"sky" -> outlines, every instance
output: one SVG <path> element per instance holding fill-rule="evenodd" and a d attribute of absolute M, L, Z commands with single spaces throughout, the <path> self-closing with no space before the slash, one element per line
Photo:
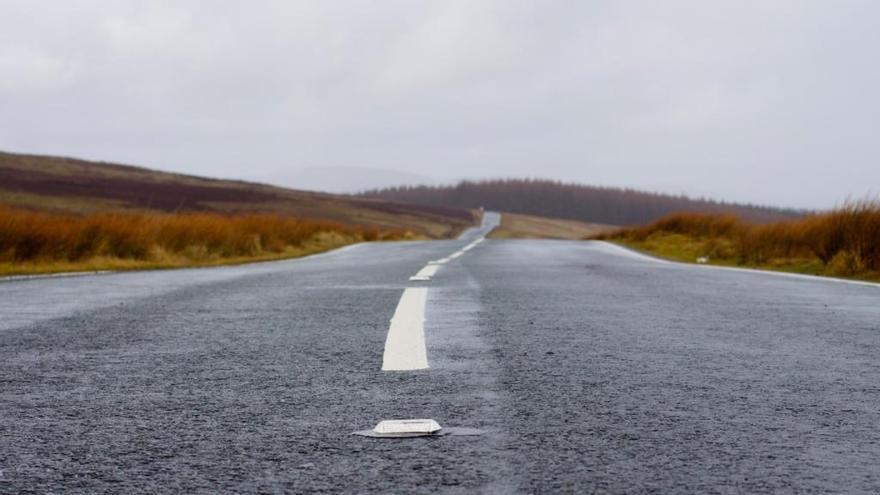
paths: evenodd
<path fill-rule="evenodd" d="M 880 28 L 880 2 L 869 0 L 665 0 L 565 1 L 467 0 L 222 1 L 0 0 L 0 150 L 71 156 L 133 164 L 192 174 L 255 180 L 305 187 L 317 171 L 350 179 L 383 177 L 443 182 L 462 178 L 539 177 L 591 184 L 628 187 L 790 207 L 821 208 L 880 193 Z"/>

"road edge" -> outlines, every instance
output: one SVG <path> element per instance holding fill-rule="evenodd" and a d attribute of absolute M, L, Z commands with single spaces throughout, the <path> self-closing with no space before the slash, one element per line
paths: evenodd
<path fill-rule="evenodd" d="M 620 250 L 625 251 L 630 255 L 656 262 L 668 264 L 676 264 L 691 267 L 732 271 L 773 275 L 811 281 L 818 281 L 831 282 L 880 288 L 880 283 L 858 280 L 854 280 L 827 276 L 803 274 L 765 269 L 742 267 L 736 267 L 693 263 L 682 261 L 663 258 L 622 245 L 607 241 L 601 240 L 591 240 L 590 242 L 600 243 L 607 246 L 611 246 Z"/>

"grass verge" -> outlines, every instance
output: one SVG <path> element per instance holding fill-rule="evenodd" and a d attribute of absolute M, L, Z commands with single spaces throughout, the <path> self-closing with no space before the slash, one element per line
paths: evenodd
<path fill-rule="evenodd" d="M 762 269 L 872 281 L 880 281 L 880 203 L 872 200 L 851 203 L 829 212 L 805 216 L 799 219 L 767 224 L 756 224 L 745 222 L 735 216 L 685 213 L 673 214 L 649 225 L 622 230 L 593 238 L 607 240 L 671 260 Z"/>
<path fill-rule="evenodd" d="M 293 258 L 325 251 L 358 242 L 419 238 L 410 232 L 398 230 L 381 230 L 374 228 L 266 214 L 228 215 L 201 213 L 169 214 L 135 213 L 105 213 L 82 215 L 36 212 L 0 205 L 0 276 L 103 270 L 134 270 L 222 265 Z"/>

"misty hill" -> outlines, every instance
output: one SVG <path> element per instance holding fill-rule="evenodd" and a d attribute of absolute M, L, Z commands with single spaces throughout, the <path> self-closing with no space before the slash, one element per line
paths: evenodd
<path fill-rule="evenodd" d="M 463 181 L 453 186 L 408 186 L 369 191 L 360 196 L 417 204 L 458 208 L 477 208 L 482 206 L 492 210 L 613 225 L 635 225 L 648 223 L 672 212 L 685 211 L 714 213 L 729 212 L 751 221 L 766 222 L 799 216 L 800 212 L 767 207 L 722 202 L 626 189 L 591 186 L 544 180 L 522 179 L 499 179 L 482 181 Z"/>
<path fill-rule="evenodd" d="M 344 166 L 328 166 L 324 167 L 307 167 L 289 171 L 278 171 L 261 177 L 261 181 L 282 186 L 287 186 L 302 190 L 317 191 L 339 194 L 347 194 L 408 184 L 436 184 L 440 182 L 427 176 L 413 173 L 394 170 L 369 167 Z"/>
<path fill-rule="evenodd" d="M 0 203 L 32 209 L 85 213 L 103 211 L 199 211 L 221 213 L 275 213 L 305 218 L 333 220 L 345 223 L 411 230 L 432 237 L 447 237 L 472 224 L 474 219 L 470 212 L 462 209 L 427 205 L 408 205 L 376 198 L 360 198 L 304 191 L 240 181 L 214 179 L 157 171 L 140 167 L 67 158 L 0 152 Z"/>

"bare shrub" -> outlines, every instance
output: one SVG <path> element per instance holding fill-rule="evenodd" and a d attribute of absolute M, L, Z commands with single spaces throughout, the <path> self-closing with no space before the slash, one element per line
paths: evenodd
<path fill-rule="evenodd" d="M 622 230 L 607 237 L 643 241 L 652 235 L 660 233 L 680 234 L 703 240 L 707 250 L 719 254 L 723 253 L 741 263 L 763 264 L 775 259 L 798 258 L 818 258 L 829 273 L 853 275 L 867 271 L 875 272 L 880 271 L 880 203 L 876 200 L 863 200 L 848 203 L 829 212 L 810 215 L 796 219 L 764 224 L 749 223 L 731 215 L 724 215 L 689 213 L 676 213 L 645 226 Z"/>
<path fill-rule="evenodd" d="M 326 239 L 338 243 L 345 239 L 353 241 L 404 238 L 405 232 L 395 230 L 380 230 L 370 227 L 352 226 L 334 222 L 313 220 L 266 214 L 235 215 L 231 216 L 201 213 L 168 214 L 106 213 L 83 216 L 28 211 L 0 205 L 0 262 L 66 261 L 73 262 L 99 257 L 154 261 L 171 256 L 179 256 L 195 261 L 236 257 L 250 257 L 280 253 Z"/>

